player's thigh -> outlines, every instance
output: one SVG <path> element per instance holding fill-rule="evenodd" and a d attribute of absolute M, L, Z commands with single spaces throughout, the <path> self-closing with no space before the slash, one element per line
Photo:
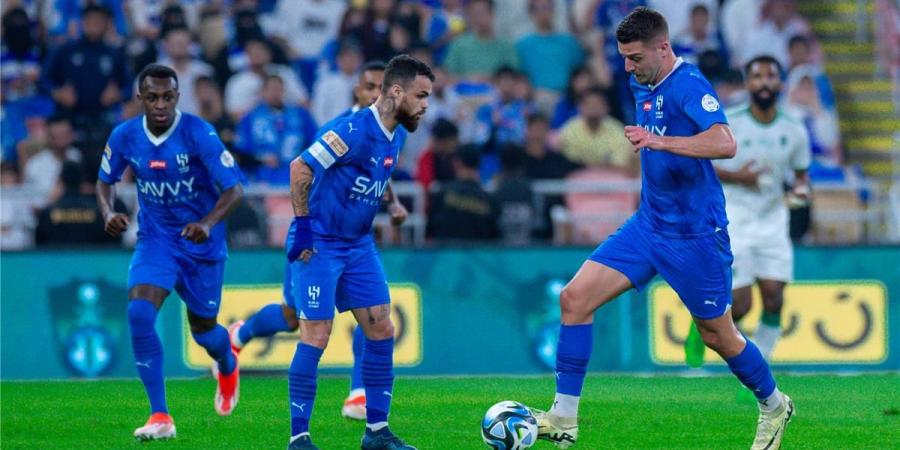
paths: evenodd
<path fill-rule="evenodd" d="M 591 314 L 596 310 L 629 289 L 633 287 L 633 283 L 619 270 L 588 259 L 564 288 L 560 298 L 561 308 L 565 317 L 570 313 L 575 314 L 579 312 Z"/>
<path fill-rule="evenodd" d="M 351 310 L 369 308 L 381 305 L 386 305 L 390 303 L 390 294 L 385 272 L 378 253 L 373 241 L 350 249 L 348 256 L 347 263 L 338 280 L 335 308 L 340 312 Z"/>
<path fill-rule="evenodd" d="M 130 299 L 143 299 L 155 303 L 158 307 L 173 288 L 176 283 L 179 269 L 173 253 L 170 247 L 160 242 L 139 239 L 129 266 L 128 287 Z"/>
<path fill-rule="evenodd" d="M 289 264 L 291 301 L 299 319 L 311 321 L 333 320 L 334 316 L 337 282 L 343 269 L 344 263 L 342 256 L 335 253 L 324 245 L 318 245 L 316 254 L 306 263 L 301 260 L 296 261 Z"/>
<path fill-rule="evenodd" d="M 197 259 L 186 255 L 177 256 L 180 269 L 175 289 L 184 302 L 189 312 L 197 319 L 213 319 L 217 316 L 221 300 L 222 289 L 224 280 L 224 270 L 225 260 L 214 261 Z"/>
<path fill-rule="evenodd" d="M 632 286 L 641 291 L 656 274 L 646 242 L 643 229 L 639 224 L 636 218 L 632 217 L 594 251 L 566 288 L 577 297 L 588 295 L 598 307 L 614 298 L 622 292 Z M 623 289 L 622 276 L 628 283 Z M 597 264 L 586 264 L 592 262 Z"/>
<path fill-rule="evenodd" d="M 731 265 L 733 261 L 728 234 L 724 229 L 710 235 L 696 238 L 678 239 L 659 236 L 654 237 L 654 264 L 660 274 L 672 287 L 695 319 L 711 319 L 721 317 L 726 313 L 732 302 L 732 278 Z"/>

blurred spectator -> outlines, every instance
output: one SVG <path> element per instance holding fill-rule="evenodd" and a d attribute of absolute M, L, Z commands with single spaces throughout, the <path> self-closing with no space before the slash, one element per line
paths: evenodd
<path fill-rule="evenodd" d="M 3 196 L 0 202 L 0 250 L 22 250 L 33 244 L 33 232 L 35 218 L 31 213 L 32 201 L 27 191 L 23 191 L 19 186 L 19 177 L 14 164 L 3 162 L 0 166 L 0 184 Z"/>
<path fill-rule="evenodd" d="M 736 48 L 732 49 L 737 59 L 738 64 L 742 65 L 754 57 L 759 55 L 768 54 L 776 58 L 783 67 L 788 67 L 789 62 L 788 45 L 791 38 L 798 35 L 809 35 L 811 26 L 796 11 L 796 4 L 794 0 L 768 0 L 764 6 L 765 18 L 760 24 L 752 28 L 744 40 Z"/>
<path fill-rule="evenodd" d="M 272 185 L 288 185 L 290 180 L 290 162 L 294 159 L 313 142 L 317 126 L 309 112 L 300 106 L 284 104 L 285 90 L 283 79 L 276 75 L 267 75 L 263 83 L 262 90 L 262 103 L 249 112 L 238 124 L 236 147 L 239 152 L 253 157 L 261 163 L 255 173 L 255 179 L 260 182 Z"/>
<path fill-rule="evenodd" d="M 447 71 L 453 76 L 472 79 L 485 80 L 494 74 L 499 68 L 506 66 L 517 68 L 519 63 L 514 46 L 508 41 L 495 35 L 493 26 L 494 14 L 493 0 L 471 0 L 467 6 L 468 23 L 471 30 L 455 39 L 450 45 L 444 65 Z"/>
<path fill-rule="evenodd" d="M 789 60 L 788 73 L 799 71 L 807 74 L 812 77 L 818 90 L 822 106 L 830 110 L 835 110 L 836 106 L 835 101 L 835 95 L 830 81 L 827 75 L 819 64 L 814 61 L 813 56 L 812 43 L 808 37 L 802 35 L 798 35 L 791 38 L 788 45 L 789 55 Z"/>
<path fill-rule="evenodd" d="M 521 74 L 511 67 L 500 67 L 494 75 L 495 94 L 493 101 L 480 107 L 476 113 L 476 120 L 473 142 L 485 145 L 488 151 L 494 152 L 502 146 L 509 143 L 522 144 L 525 137 L 526 116 L 532 112 L 532 107 L 522 98 L 517 85 L 517 81 Z"/>
<path fill-rule="evenodd" d="M 25 160 L 23 171 L 23 184 L 33 190 L 35 197 L 35 206 L 41 208 L 49 203 L 64 163 L 68 161 L 80 163 L 82 159 L 82 153 L 73 146 L 75 138 L 71 123 L 63 117 L 54 117 L 47 122 L 47 137 L 45 147 L 35 154 Z"/>
<path fill-rule="evenodd" d="M 341 43 L 337 58 L 338 71 L 325 74 L 316 83 L 311 109 L 314 117 L 320 124 L 330 121 L 353 105 L 352 91 L 357 82 L 358 72 L 363 62 L 361 49 L 355 40 L 348 39 Z"/>
<path fill-rule="evenodd" d="M 40 75 L 41 49 L 34 35 L 28 16 L 23 8 L 12 8 L 4 13 L 2 19 L 2 49 L 0 49 L 0 77 L 2 77 L 2 87 L 4 101 L 13 101 L 31 96 L 35 94 L 36 83 Z"/>
<path fill-rule="evenodd" d="M 483 189 L 479 181 L 480 149 L 472 144 L 460 148 L 454 157 L 453 161 L 455 180 L 441 184 L 440 190 L 431 197 L 428 221 L 428 235 L 437 240 L 492 240 L 499 237 L 498 220 L 499 213 L 495 199 Z"/>
<path fill-rule="evenodd" d="M 416 171 L 417 179 L 427 191 L 435 180 L 442 183 L 455 179 L 453 162 L 459 142 L 458 137 L 459 130 L 453 122 L 445 119 L 438 119 L 431 130 L 431 144 L 421 155 L 418 161 L 418 167 Z"/>
<path fill-rule="evenodd" d="M 592 87 L 578 101 L 579 115 L 567 122 L 560 131 L 560 145 L 562 153 L 570 160 L 588 167 L 609 169 L 630 172 L 636 168 L 633 148 L 625 137 L 623 124 L 617 120 L 608 116 L 609 110 L 607 101 L 603 90 L 597 87 Z"/>
<path fill-rule="evenodd" d="M 729 53 L 731 57 L 731 66 L 737 69 L 742 68 L 744 57 L 742 48 L 746 46 L 752 32 L 762 22 L 762 10 L 765 0 L 724 0 L 721 10 L 720 27 Z"/>
<path fill-rule="evenodd" d="M 499 36 L 505 36 L 513 40 L 517 40 L 526 35 L 536 31 L 533 23 L 529 19 L 530 15 L 529 0 L 494 0 L 496 10 L 503 13 L 495 15 L 495 28 Z M 552 0 L 554 13 L 551 18 L 552 28 L 564 32 L 570 31 L 568 11 L 571 0 Z"/>
<path fill-rule="evenodd" d="M 110 42 L 120 44 L 122 38 L 129 34 L 128 19 L 125 15 L 124 0 L 96 0 L 92 2 L 72 0 L 45 0 L 40 3 L 40 11 L 41 21 L 48 37 L 50 46 L 55 46 L 63 44 L 67 41 L 77 39 L 79 35 L 80 28 L 78 23 L 82 13 L 81 7 L 94 5 L 106 8 L 108 10 L 114 26 L 104 31 L 105 38 Z"/>
<path fill-rule="evenodd" d="M 348 4 L 342 0 L 281 0 L 276 5 L 270 34 L 281 40 L 288 50 L 288 57 L 298 71 L 303 82 L 310 90 L 316 84 L 316 72 L 326 44 L 338 34 L 340 24 Z"/>
<path fill-rule="evenodd" d="M 225 89 L 225 108 L 233 120 L 237 121 L 260 101 L 260 90 L 266 75 L 277 75 L 284 81 L 285 95 L 285 103 L 292 105 L 305 103 L 308 97 L 306 91 L 302 86 L 296 73 L 289 67 L 284 65 L 272 64 L 271 52 L 265 41 L 251 39 L 245 43 L 244 47 L 248 62 L 248 67 L 230 78 Z"/>
<path fill-rule="evenodd" d="M 814 81 L 813 74 L 794 70 L 789 76 L 787 81 L 788 99 L 788 108 L 791 113 L 804 123 L 809 133 L 814 162 L 828 166 L 838 166 L 843 159 L 839 149 L 840 139 L 838 122 L 836 113 L 825 108 L 820 101 L 820 95 Z"/>
<path fill-rule="evenodd" d="M 225 113 L 223 100 L 220 88 L 213 78 L 201 76 L 195 80 L 193 90 L 198 109 L 198 115 L 213 126 L 222 141 L 228 149 L 234 151 L 235 131 L 235 127 L 234 123 L 229 116 Z"/>
<path fill-rule="evenodd" d="M 499 211 L 498 226 L 504 243 L 510 245 L 524 245 L 530 242 L 533 226 L 536 220 L 533 202 L 533 192 L 529 181 L 524 175 L 524 153 L 521 147 L 516 145 L 507 145 L 500 150 L 501 169 L 494 196 Z"/>
<path fill-rule="evenodd" d="M 615 36 L 616 28 L 623 18 L 635 8 L 639 6 L 646 6 L 646 0 L 594 0 L 593 10 L 588 16 L 588 20 L 593 19 L 592 25 L 602 33 L 603 39 L 603 52 L 607 60 L 607 64 L 612 74 L 612 92 L 619 110 L 615 115 L 622 118 L 624 123 L 634 123 L 635 114 L 634 109 L 634 99 L 629 85 L 630 75 L 625 71 L 624 60 L 618 53 L 617 41 Z"/>
<path fill-rule="evenodd" d="M 113 238 L 104 232 L 104 221 L 93 195 L 81 193 L 83 181 L 83 169 L 80 164 L 73 162 L 66 162 L 62 167 L 59 174 L 54 180 L 62 191 L 61 197 L 39 213 L 35 233 L 35 242 L 38 246 L 68 244 L 76 245 L 114 243 L 120 242 L 118 238 Z M 126 212 L 123 204 L 119 200 L 116 210 L 120 212 Z"/>
<path fill-rule="evenodd" d="M 251 8 L 241 8 L 235 14 L 233 20 L 233 36 L 227 45 L 220 50 L 213 63 L 216 73 L 217 82 L 221 86 L 226 86 L 233 75 L 250 70 L 251 63 L 251 57 L 247 52 L 246 46 L 251 42 L 262 43 L 267 49 L 267 64 L 272 63 L 280 65 L 288 64 L 288 60 L 282 49 L 264 35 L 255 10 Z M 292 90 L 288 84 L 288 93 Z"/>
<path fill-rule="evenodd" d="M 217 66 L 223 62 L 216 59 L 225 54 L 221 51 L 228 45 L 226 33 L 226 17 L 221 7 L 215 4 L 206 4 L 201 8 L 199 22 L 196 29 L 197 33 L 198 42 L 201 48 L 202 58 L 206 61 L 213 63 L 216 70 L 216 78 L 224 77 L 227 78 L 232 72 L 228 69 L 227 58 L 224 61 L 224 67 Z"/>
<path fill-rule="evenodd" d="M 118 110 L 123 100 L 131 98 L 132 81 L 122 49 L 110 46 L 102 40 L 109 27 L 111 14 L 107 8 L 93 5 L 85 8 L 82 13 L 82 25 L 83 35 L 80 39 L 64 44 L 50 57 L 44 75 L 59 110 L 68 115 L 74 127 L 80 134 L 78 138 L 87 161 L 95 161 L 99 164 L 99 154 L 112 127 L 118 120 Z"/>
<path fill-rule="evenodd" d="M 555 108 L 552 117 L 551 127 L 555 130 L 563 126 L 568 120 L 577 115 L 577 99 L 581 97 L 588 89 L 597 84 L 595 75 L 588 66 L 582 66 L 577 68 L 570 74 L 565 93 L 565 95 L 560 99 Z"/>
<path fill-rule="evenodd" d="M 703 6 L 711 18 L 708 33 L 715 34 L 718 29 L 719 6 L 720 0 L 683 0 L 679 1 L 665 0 L 648 0 L 648 6 L 660 12 L 666 19 L 671 38 L 686 31 L 690 26 L 692 13 L 697 6 Z"/>
<path fill-rule="evenodd" d="M 536 113 L 529 116 L 526 131 L 523 162 L 523 170 L 528 179 L 562 179 L 572 172 L 582 167 L 572 162 L 561 154 L 549 148 L 548 140 L 550 133 L 550 128 L 546 117 Z"/>
<path fill-rule="evenodd" d="M 175 4 L 163 7 L 160 1 L 152 1 L 148 2 L 138 2 L 141 6 L 136 5 L 131 10 L 132 16 L 140 16 L 147 15 L 148 17 L 134 18 L 134 23 L 142 22 L 136 34 L 126 48 L 134 64 L 132 68 L 134 72 L 138 72 L 147 65 L 167 57 L 165 44 L 159 49 L 160 40 L 165 41 L 170 31 L 178 29 L 188 29 L 189 25 L 185 12 L 181 5 Z M 189 48 L 184 51 L 189 52 L 193 50 Z"/>
<path fill-rule="evenodd" d="M 252 208 L 247 199 L 242 199 L 225 220 L 227 230 L 228 244 L 230 248 L 252 248 L 266 245 L 266 228 L 256 211 Z"/>
<path fill-rule="evenodd" d="M 175 69 L 179 84 L 179 95 L 178 108 L 183 112 L 197 114 L 199 109 L 194 87 L 196 80 L 201 77 L 211 77 L 214 73 L 212 66 L 200 60 L 193 58 L 191 53 L 192 37 L 187 28 L 177 28 L 168 31 L 163 41 L 165 52 L 165 56 L 157 62 Z"/>
<path fill-rule="evenodd" d="M 463 0 L 443 0 L 441 1 L 427 1 L 423 2 L 425 14 L 423 38 L 434 52 L 434 58 L 437 65 L 443 65 L 450 42 L 464 32 L 466 28 Z"/>
<path fill-rule="evenodd" d="M 712 80 L 718 97 L 723 107 L 727 108 L 745 103 L 749 100 L 749 95 L 744 86 L 743 75 L 738 69 L 728 69 L 719 77 Z"/>
<path fill-rule="evenodd" d="M 322 49 L 322 58 L 316 73 L 329 70 L 333 71 L 337 70 L 337 54 L 340 47 L 340 43 L 350 39 L 356 40 L 359 44 L 362 33 L 362 29 L 365 23 L 366 17 L 366 10 L 355 7 L 349 7 L 344 13 L 343 17 L 340 22 L 338 33 L 332 36 Z"/>
<path fill-rule="evenodd" d="M 516 44 L 518 55 L 522 70 L 537 91 L 535 102 L 538 108 L 549 113 L 566 87 L 570 73 L 584 62 L 585 53 L 577 39 L 572 34 L 554 32 L 554 0 L 528 0 L 529 10 L 536 31 L 520 39 Z"/>
<path fill-rule="evenodd" d="M 364 60 L 375 60 L 388 61 L 392 54 L 389 43 L 389 33 L 396 7 L 396 0 L 370 0 L 365 15 L 365 20 L 362 26 L 355 31 L 355 35 L 363 47 Z"/>
<path fill-rule="evenodd" d="M 689 27 L 675 35 L 672 42 L 674 52 L 688 62 L 695 65 L 699 64 L 699 56 L 705 52 L 712 52 L 719 54 L 724 68 L 724 46 L 719 37 L 713 30 L 708 7 L 702 4 L 697 4 L 691 9 Z"/>

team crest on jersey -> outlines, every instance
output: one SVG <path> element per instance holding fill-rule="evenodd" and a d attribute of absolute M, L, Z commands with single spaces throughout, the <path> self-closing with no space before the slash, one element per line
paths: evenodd
<path fill-rule="evenodd" d="M 179 173 L 187 173 L 189 170 L 188 164 L 189 158 L 187 154 L 176 154 L 176 161 L 179 167 Z"/>
<path fill-rule="evenodd" d="M 394 162 L 394 158 L 390 156 L 388 156 L 384 158 L 384 164 L 383 162 L 384 167 L 389 167 L 393 166 Z"/>
<path fill-rule="evenodd" d="M 163 170 L 167 168 L 167 162 L 164 160 L 150 160 L 149 163 L 149 167 L 150 169 L 159 170 Z"/>
<path fill-rule="evenodd" d="M 223 150 L 220 156 L 220 161 L 223 166 L 227 168 L 231 168 L 235 166 L 235 161 L 232 155 L 228 150 Z"/>
<path fill-rule="evenodd" d="M 349 148 L 343 140 L 335 131 L 329 131 L 322 136 L 322 140 L 327 144 L 338 157 L 342 156 L 348 152 Z"/>
<path fill-rule="evenodd" d="M 702 107 L 705 111 L 710 112 L 714 112 L 719 110 L 720 106 L 718 101 L 710 94 L 707 94 L 702 97 L 701 102 Z"/>
<path fill-rule="evenodd" d="M 648 101 L 644 101 L 642 107 L 643 111 L 648 112 L 652 109 L 652 103 Z"/>

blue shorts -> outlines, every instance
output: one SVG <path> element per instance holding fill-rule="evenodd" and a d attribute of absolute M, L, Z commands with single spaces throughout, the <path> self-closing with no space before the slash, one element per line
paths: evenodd
<path fill-rule="evenodd" d="M 139 284 L 153 285 L 169 291 L 175 290 L 185 303 L 189 311 L 198 316 L 205 318 L 213 318 L 217 316 L 220 304 L 224 272 L 224 260 L 215 261 L 201 260 L 184 254 L 174 249 L 171 244 L 150 239 L 139 239 L 129 268 L 128 290 Z"/>
<path fill-rule="evenodd" d="M 633 217 L 596 249 L 589 259 L 613 268 L 625 275 L 638 290 L 642 290 L 657 273 L 671 285 L 692 315 L 700 319 L 712 319 L 724 315 L 732 301 L 732 256 L 729 237 L 724 228 L 710 235 L 690 238 L 675 238 L 663 236 L 642 225 L 637 217 Z"/>
<path fill-rule="evenodd" d="M 390 303 L 390 296 L 386 277 L 373 238 L 368 235 L 354 241 L 346 241 L 315 239 L 316 254 L 312 256 L 309 263 L 305 263 L 300 260 L 289 264 L 290 278 L 285 284 L 290 288 L 285 290 L 285 302 L 296 310 L 299 318 L 307 320 L 333 320 L 336 308 L 339 312 Z"/>

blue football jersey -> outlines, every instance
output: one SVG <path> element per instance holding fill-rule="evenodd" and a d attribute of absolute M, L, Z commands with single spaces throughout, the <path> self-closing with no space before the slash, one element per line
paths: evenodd
<path fill-rule="evenodd" d="M 332 129 L 337 122 L 341 120 L 358 112 L 360 108 L 355 105 L 353 107 L 349 108 L 334 118 L 322 125 L 316 132 L 316 138 L 320 137 L 324 133 Z"/>
<path fill-rule="evenodd" d="M 408 133 L 401 125 L 391 133 L 383 126 L 374 105 L 335 121 L 300 157 L 314 170 L 314 178 L 309 199 L 309 206 L 313 232 L 318 236 L 351 240 L 364 236 L 370 232 L 373 220 L 381 205 L 383 196 Z"/>
<path fill-rule="evenodd" d="M 127 167 L 131 167 L 136 179 L 140 210 L 138 216 L 138 239 L 160 239 L 164 245 L 170 245 L 187 255 L 206 260 L 219 260 L 226 257 L 225 225 L 221 221 L 210 230 L 210 238 L 204 243 L 196 244 L 180 236 L 183 227 L 189 223 L 199 221 L 213 209 L 221 193 L 239 183 L 241 176 L 233 157 L 225 148 L 211 125 L 194 115 L 177 112 L 173 126 L 164 134 L 157 137 L 148 130 L 144 116 L 129 120 L 119 125 L 112 131 L 102 157 L 99 178 L 109 184 L 117 183 Z"/>
<path fill-rule="evenodd" d="M 663 235 L 673 237 L 690 237 L 708 234 L 727 225 L 723 190 L 710 160 L 677 155 L 664 151 L 657 151 L 644 148 L 641 152 L 642 184 L 641 203 L 637 215 L 644 225 Z M 728 124 L 711 85 L 696 67 L 678 58 L 673 71 L 656 86 L 641 85 L 631 76 L 631 87 L 635 97 L 637 124 L 655 134 L 663 136 L 694 136 L 717 124 Z"/>

